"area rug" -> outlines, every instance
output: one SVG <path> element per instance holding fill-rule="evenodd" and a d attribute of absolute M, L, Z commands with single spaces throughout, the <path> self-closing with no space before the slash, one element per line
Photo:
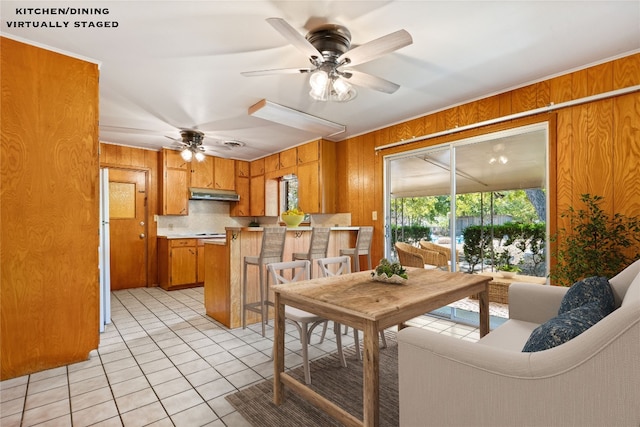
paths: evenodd
<path fill-rule="evenodd" d="M 244 389 L 226 398 L 241 415 L 255 427 L 342 426 L 337 421 L 305 400 L 295 395 L 285 387 L 285 402 L 279 406 L 273 404 L 273 380 L 270 379 Z M 336 353 L 311 362 L 311 388 L 356 417 L 362 420 L 362 392 L 363 370 L 362 362 L 357 360 L 353 347 L 344 349 L 348 367 L 342 369 Z M 395 332 L 386 331 L 387 348 L 380 348 L 380 426 L 394 427 L 399 425 L 397 354 L 397 344 Z M 304 374 L 302 366 L 286 372 L 304 383 Z"/>

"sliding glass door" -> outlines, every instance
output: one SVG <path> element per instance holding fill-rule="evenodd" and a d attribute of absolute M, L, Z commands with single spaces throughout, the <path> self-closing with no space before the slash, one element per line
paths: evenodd
<path fill-rule="evenodd" d="M 385 157 L 386 215 L 386 257 L 395 258 L 394 243 L 400 241 L 436 250 L 440 248 L 448 250 L 449 270 L 473 273 L 503 269 L 519 270 L 522 275 L 546 276 L 547 266 L 545 254 L 547 230 L 547 163 L 548 132 L 547 123 L 543 123 L 462 140 L 447 144 Z"/>

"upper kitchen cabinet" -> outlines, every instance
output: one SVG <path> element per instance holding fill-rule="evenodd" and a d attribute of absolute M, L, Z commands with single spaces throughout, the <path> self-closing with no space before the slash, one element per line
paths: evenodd
<path fill-rule="evenodd" d="M 250 175 L 250 163 L 247 161 L 236 160 L 235 169 L 236 167 L 236 176 L 239 177 L 249 177 Z"/>
<path fill-rule="evenodd" d="M 326 142 L 327 141 L 317 140 L 297 147 L 297 164 L 303 164 L 319 160 L 322 146 L 322 142 Z M 335 146 L 333 149 L 335 158 Z"/>
<path fill-rule="evenodd" d="M 263 158 L 252 161 L 250 164 L 250 176 L 252 177 L 262 175 L 264 175 L 265 171 L 265 160 L 266 159 Z"/>
<path fill-rule="evenodd" d="M 236 175 L 235 168 L 235 160 L 222 158 L 218 157 L 214 157 L 214 188 L 218 190 L 235 190 Z"/>
<path fill-rule="evenodd" d="M 192 160 L 190 164 L 191 168 L 190 187 L 214 189 L 214 157 L 206 155 L 203 161 Z"/>
<path fill-rule="evenodd" d="M 280 160 L 279 153 L 275 153 L 264 158 L 264 170 L 265 174 L 272 174 L 280 169 Z"/>
<path fill-rule="evenodd" d="M 334 213 L 336 209 L 336 144 L 329 141 L 319 140 L 302 145 L 297 148 L 298 159 L 297 174 L 299 184 L 298 197 L 299 206 L 305 213 Z"/>
<path fill-rule="evenodd" d="M 191 169 L 191 164 L 183 160 L 178 151 L 167 149 L 162 149 L 159 159 L 161 173 L 159 174 L 160 198 L 160 209 L 162 215 L 188 215 L 189 190 Z"/>
<path fill-rule="evenodd" d="M 236 192 L 240 198 L 238 202 L 230 204 L 230 216 L 250 216 L 250 185 L 249 166 L 249 162 L 245 161 L 235 160 L 236 176 L 236 184 L 235 182 Z"/>
<path fill-rule="evenodd" d="M 280 169 L 286 169 L 295 167 L 297 163 L 297 148 L 292 148 L 286 150 L 279 153 L 279 163 Z"/>

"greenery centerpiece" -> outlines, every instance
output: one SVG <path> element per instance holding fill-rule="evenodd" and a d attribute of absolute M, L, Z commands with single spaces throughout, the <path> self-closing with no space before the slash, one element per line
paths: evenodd
<path fill-rule="evenodd" d="M 385 258 L 383 258 L 371 273 L 372 278 L 376 281 L 398 284 L 405 283 L 408 278 L 408 275 L 406 271 L 399 262 L 392 262 Z"/>
<path fill-rule="evenodd" d="M 293 208 L 286 211 L 281 214 L 281 217 L 284 223 L 289 227 L 297 227 L 304 220 L 305 214 L 301 209 L 297 208 Z"/>
<path fill-rule="evenodd" d="M 577 281 L 586 277 L 597 276 L 612 277 L 632 262 L 640 257 L 640 219 L 636 217 L 630 217 L 617 213 L 610 217 L 600 206 L 603 200 L 602 196 L 582 194 L 581 199 L 586 209 L 576 209 L 572 206 L 560 216 L 569 219 L 570 229 L 562 228 L 551 239 L 558 244 L 552 255 L 557 260 L 549 276 L 559 285 L 570 286 Z"/>

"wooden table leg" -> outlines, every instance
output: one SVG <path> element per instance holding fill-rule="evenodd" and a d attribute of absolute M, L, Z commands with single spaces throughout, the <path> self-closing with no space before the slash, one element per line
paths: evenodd
<path fill-rule="evenodd" d="M 279 293 L 275 293 L 274 306 L 275 310 L 274 329 L 274 397 L 273 397 L 275 405 L 280 405 L 284 399 L 284 387 L 280 377 L 280 375 L 284 370 L 284 345 L 285 323 L 285 305 L 280 303 L 280 297 Z"/>
<path fill-rule="evenodd" d="M 480 337 L 484 336 L 490 332 L 489 311 L 488 282 L 485 289 L 485 290 L 479 293 L 479 305 Z"/>
<path fill-rule="evenodd" d="M 379 427 L 379 343 L 377 323 L 366 323 L 364 331 L 363 366 L 363 418 L 364 426 L 375 427 Z"/>

